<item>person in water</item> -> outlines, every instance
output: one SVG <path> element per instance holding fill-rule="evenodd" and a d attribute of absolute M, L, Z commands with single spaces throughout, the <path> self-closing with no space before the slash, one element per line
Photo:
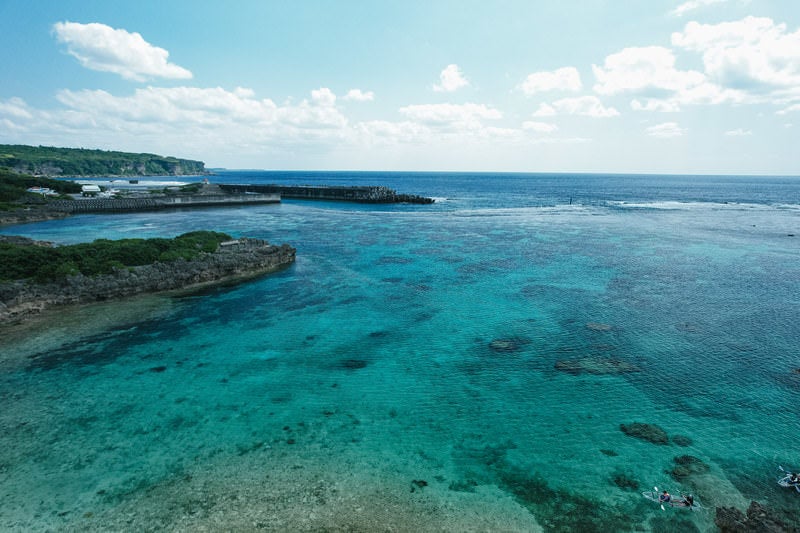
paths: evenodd
<path fill-rule="evenodd" d="M 663 490 L 662 494 L 660 495 L 659 496 L 659 502 L 664 503 L 669 503 L 671 500 L 671 496 L 668 492 L 667 490 Z"/>
<path fill-rule="evenodd" d="M 682 505 L 686 507 L 692 507 L 694 503 L 694 501 L 693 497 L 690 493 L 689 495 L 683 495 L 682 499 L 680 503 Z"/>

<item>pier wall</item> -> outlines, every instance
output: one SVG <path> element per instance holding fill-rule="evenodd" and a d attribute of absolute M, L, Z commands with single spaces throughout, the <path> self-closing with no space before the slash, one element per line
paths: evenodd
<path fill-rule="evenodd" d="M 387 187 L 381 186 L 329 186 L 254 184 L 219 184 L 220 189 L 227 192 L 241 194 L 248 193 L 279 194 L 282 198 L 320 200 L 346 201 L 362 203 L 402 203 L 429 204 L 434 203 L 433 199 L 415 195 L 401 194 Z"/>
<path fill-rule="evenodd" d="M 204 207 L 263 204 L 268 203 L 279 203 L 281 198 L 279 194 L 222 194 L 213 196 L 205 195 L 179 196 L 162 196 L 147 198 L 95 198 L 70 200 L 57 200 L 48 204 L 52 209 L 68 213 L 115 212 L 154 210 L 169 208 L 194 207 Z"/>

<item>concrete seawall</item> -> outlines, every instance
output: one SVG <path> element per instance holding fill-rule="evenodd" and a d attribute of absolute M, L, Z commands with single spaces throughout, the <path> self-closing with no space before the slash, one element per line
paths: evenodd
<path fill-rule="evenodd" d="M 97 198 L 53 201 L 48 204 L 54 210 L 67 213 L 116 212 L 152 210 L 188 207 L 206 207 L 240 205 L 250 205 L 272 203 L 279 203 L 281 198 L 279 194 L 222 194 L 218 195 L 159 196 L 148 198 Z"/>
<path fill-rule="evenodd" d="M 276 185 L 268 184 L 264 185 L 248 184 L 218 184 L 221 190 L 231 193 L 243 194 L 247 193 L 278 194 L 283 198 L 300 199 L 345 201 L 363 203 L 400 203 L 429 204 L 434 203 L 433 199 L 415 195 L 401 194 L 387 187 L 381 186 L 344 186 Z"/>

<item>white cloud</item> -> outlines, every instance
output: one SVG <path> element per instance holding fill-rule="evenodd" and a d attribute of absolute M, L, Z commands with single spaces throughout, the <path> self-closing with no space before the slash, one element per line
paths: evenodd
<path fill-rule="evenodd" d="M 791 112 L 800 111 L 800 103 L 799 103 L 788 106 L 788 107 L 777 112 L 778 115 L 783 115 Z"/>
<path fill-rule="evenodd" d="M 143 39 L 139 33 L 130 33 L 123 29 L 115 29 L 100 23 L 81 24 L 67 21 L 54 24 L 53 29 L 58 41 L 67 45 L 67 52 L 78 60 L 82 66 L 93 70 L 116 73 L 126 79 L 137 81 L 143 81 L 153 78 L 187 79 L 192 77 L 192 72 L 168 61 L 169 53 L 163 49 L 152 45 Z"/>
<path fill-rule="evenodd" d="M 750 130 L 745 130 L 742 128 L 736 128 L 738 129 L 726 131 L 724 134 L 726 136 L 747 136 L 752 135 L 752 131 Z"/>
<path fill-rule="evenodd" d="M 662 138 L 669 138 L 682 136 L 686 134 L 686 129 L 679 127 L 677 123 L 673 122 L 664 123 L 649 127 L 645 131 L 647 135 Z"/>
<path fill-rule="evenodd" d="M 676 101 L 651 98 L 641 100 L 635 99 L 631 101 L 631 109 L 635 111 L 646 111 L 669 112 L 676 112 L 680 110 L 680 106 Z"/>
<path fill-rule="evenodd" d="M 315 92 L 311 99 L 277 106 L 271 99 L 256 99 L 250 89 L 195 88 L 191 87 L 157 88 L 139 88 L 127 96 L 118 96 L 102 90 L 60 91 L 56 97 L 63 107 L 56 110 L 40 110 L 20 105 L 19 101 L 0 101 L 0 119 L 12 122 L 16 129 L 26 133 L 16 138 L 39 143 L 51 138 L 55 144 L 117 148 L 132 147 L 162 153 L 167 145 L 188 153 L 191 146 L 199 146 L 197 153 L 220 150 L 221 146 L 243 147 L 256 145 L 267 148 L 337 144 L 349 134 L 348 119 L 331 103 L 333 94 L 323 88 Z M 9 110 L 13 107 L 27 109 L 29 117 L 22 117 Z"/>
<path fill-rule="evenodd" d="M 356 101 L 370 101 L 374 100 L 374 94 L 372 91 L 368 91 L 364 92 L 359 89 L 350 89 L 344 97 L 343 100 Z"/>
<path fill-rule="evenodd" d="M 311 91 L 312 101 L 320 105 L 325 106 L 331 106 L 335 105 L 336 97 L 334 93 L 328 88 L 322 88 Z"/>
<path fill-rule="evenodd" d="M 523 92 L 529 96 L 542 92 L 557 90 L 571 91 L 575 92 L 581 90 L 582 85 L 578 71 L 573 67 L 565 67 L 552 71 L 546 71 L 529 74 L 520 86 Z"/>
<path fill-rule="evenodd" d="M 449 64 L 440 74 L 440 85 L 433 85 L 433 89 L 438 92 L 453 92 L 461 88 L 469 85 L 468 80 L 463 75 L 457 64 Z"/>
<path fill-rule="evenodd" d="M 427 104 L 406 106 L 399 109 L 400 113 L 415 121 L 431 126 L 464 129 L 480 129 L 483 120 L 496 120 L 502 118 L 502 112 L 482 104 L 467 103 L 463 104 Z"/>
<path fill-rule="evenodd" d="M 7 102 L 0 101 L 0 115 L 4 115 L 18 119 L 29 119 L 33 117 L 27 105 L 21 98 L 13 97 L 6 101 Z"/>
<path fill-rule="evenodd" d="M 592 69 L 598 81 L 593 89 L 600 94 L 608 95 L 626 92 L 634 92 L 660 96 L 664 96 L 669 93 L 682 91 L 690 87 L 701 85 L 706 81 L 702 73 L 694 71 L 680 71 L 675 68 L 675 56 L 669 48 L 655 46 L 626 48 L 617 53 L 607 56 L 603 66 L 592 65 Z"/>
<path fill-rule="evenodd" d="M 534 121 L 525 121 L 522 126 L 524 130 L 533 131 L 540 133 L 551 133 L 558 130 L 558 126 L 554 124 L 550 123 Z"/>
<path fill-rule="evenodd" d="M 690 0 L 681 4 L 671 11 L 670 14 L 676 16 L 680 17 L 684 15 L 688 12 L 705 6 L 727 2 L 729 0 Z"/>
<path fill-rule="evenodd" d="M 626 48 L 617 53 L 607 56 L 603 66 L 592 65 L 593 70 L 598 82 L 593 88 L 600 94 L 609 95 L 629 93 L 641 96 L 642 100 L 636 99 L 631 102 L 632 109 L 639 111 L 678 111 L 682 105 L 705 104 L 718 104 L 728 102 L 742 102 L 745 97 L 741 91 L 722 87 L 709 81 L 703 73 L 691 70 L 677 70 L 675 54 L 668 48 L 657 46 Z"/>
<path fill-rule="evenodd" d="M 561 99 L 548 104 L 544 103 L 540 105 L 539 109 L 533 113 L 533 117 L 539 117 L 552 116 L 560 114 L 588 116 L 596 118 L 604 118 L 618 116 L 619 112 L 614 107 L 605 107 L 597 97 L 588 95 L 579 97 Z"/>
<path fill-rule="evenodd" d="M 715 82 L 726 87 L 746 92 L 752 97 L 781 90 L 789 90 L 791 98 L 800 96 L 794 89 L 800 84 L 800 30 L 789 33 L 785 24 L 775 24 L 772 19 L 749 16 L 741 20 L 716 24 L 687 23 L 683 32 L 672 33 L 672 45 L 702 54 L 706 74 Z"/>

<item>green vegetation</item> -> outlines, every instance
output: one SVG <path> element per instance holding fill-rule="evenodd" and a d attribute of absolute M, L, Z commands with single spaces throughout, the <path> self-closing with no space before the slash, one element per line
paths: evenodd
<path fill-rule="evenodd" d="M 16 173 L 6 168 L 0 168 L 0 210 L 7 210 L 19 207 L 19 203 L 44 203 L 45 199 L 42 195 L 27 192 L 28 188 L 37 186 L 51 189 L 60 194 L 78 193 L 82 190 L 80 185 L 71 181 L 56 180 Z"/>
<path fill-rule="evenodd" d="M 199 175 L 207 173 L 203 161 L 189 160 L 144 153 L 133 153 L 87 149 L 80 149 L 19 145 L 0 145 L 0 166 L 10 168 L 17 172 L 48 176 L 136 176 L 159 175 Z"/>
<path fill-rule="evenodd" d="M 173 239 L 156 238 L 146 239 L 126 239 L 114 241 L 105 239 L 98 239 L 91 243 L 52 247 L 21 245 L 4 242 L 0 242 L 0 281 L 31 279 L 39 283 L 63 280 L 66 276 L 81 273 L 87 276 L 101 275 L 111 273 L 114 268 L 124 268 L 160 262 L 168 262 L 180 259 L 192 259 L 204 252 L 214 252 L 220 243 L 232 239 L 228 234 L 210 231 L 196 231 L 181 235 Z"/>

